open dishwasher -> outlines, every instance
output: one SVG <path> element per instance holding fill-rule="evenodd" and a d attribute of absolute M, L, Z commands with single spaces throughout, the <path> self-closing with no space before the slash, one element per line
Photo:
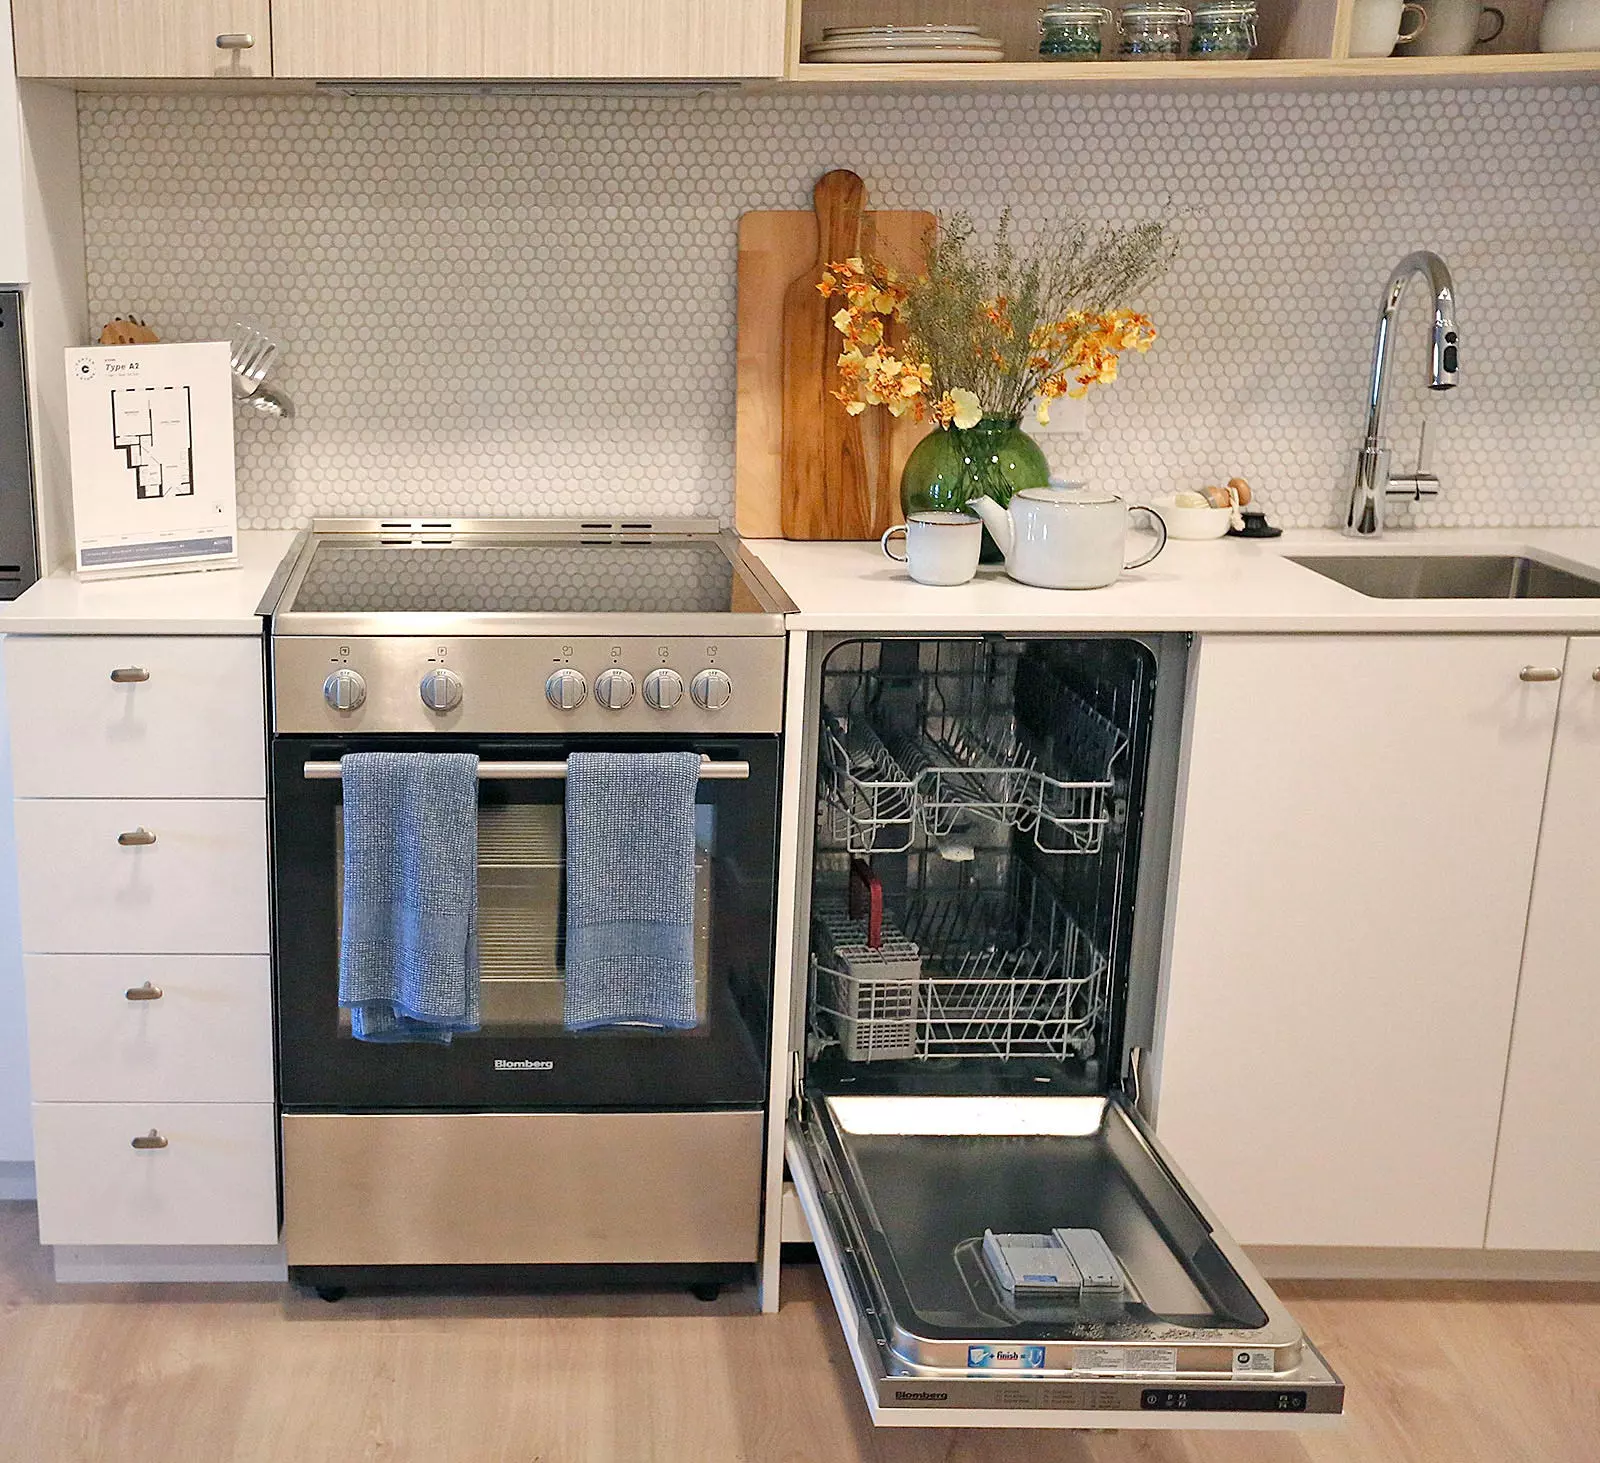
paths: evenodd
<path fill-rule="evenodd" d="M 796 934 L 808 980 L 794 1015 L 796 1062 L 786 1155 L 874 1421 L 896 1425 L 1258 1428 L 1326 1424 L 1343 1410 L 1343 1385 L 1163 1151 L 1140 1112 L 1139 1064 L 1154 1027 L 1179 758 L 1188 637 L 811 636 L 806 766 L 816 789 L 815 833 L 799 864 L 808 898 Z"/>

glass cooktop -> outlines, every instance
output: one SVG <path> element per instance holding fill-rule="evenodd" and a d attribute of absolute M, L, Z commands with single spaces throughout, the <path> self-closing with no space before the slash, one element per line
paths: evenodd
<path fill-rule="evenodd" d="M 445 544 L 317 541 L 305 573 L 287 609 L 294 614 L 637 614 L 652 615 L 769 613 L 716 541 L 674 540 L 657 542 L 583 542 L 558 540 Z"/>

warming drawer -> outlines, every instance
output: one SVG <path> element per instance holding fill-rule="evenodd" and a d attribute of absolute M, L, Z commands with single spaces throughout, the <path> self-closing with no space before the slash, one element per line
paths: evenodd
<path fill-rule="evenodd" d="M 1250 1263 L 1195 1198 L 1138 1116 L 1115 1097 L 812 1097 L 789 1129 L 787 1158 L 873 1419 L 881 1425 L 1109 1428 L 1273 1428 L 1327 1425 L 1342 1411 L 1344 1387 Z M 1112 1290 L 1092 1292 L 1086 1267 L 1081 1290 L 1048 1290 L 1007 1292 L 985 1252 L 985 1236 L 1042 1237 L 1055 1231 L 1101 1239 L 1111 1256 Z"/>

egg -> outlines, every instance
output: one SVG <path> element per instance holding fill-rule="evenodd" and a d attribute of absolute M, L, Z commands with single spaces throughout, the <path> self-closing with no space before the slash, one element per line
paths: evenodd
<path fill-rule="evenodd" d="M 1241 507 L 1248 504 L 1251 500 L 1251 489 L 1248 481 L 1240 477 L 1234 477 L 1229 479 L 1227 486 L 1235 491 L 1237 495 L 1238 502 Z"/>

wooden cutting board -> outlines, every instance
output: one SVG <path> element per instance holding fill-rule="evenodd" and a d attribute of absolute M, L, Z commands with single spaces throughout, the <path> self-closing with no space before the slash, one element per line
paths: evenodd
<path fill-rule="evenodd" d="M 741 217 L 739 235 L 736 459 L 736 527 L 745 537 L 784 537 L 782 508 L 784 363 L 783 319 L 785 299 L 791 285 L 815 265 L 818 258 L 818 225 L 815 211 L 750 211 Z M 853 524 L 824 488 L 810 508 L 823 510 L 805 536 L 824 538 L 874 538 L 899 519 L 899 477 L 907 455 L 928 429 L 907 416 L 896 421 L 880 408 L 870 408 L 858 417 L 868 505 Z M 927 232 L 935 224 L 931 212 L 869 210 L 861 216 L 860 247 L 910 272 L 919 266 Z M 830 328 L 832 349 L 842 348 L 844 338 Z M 831 403 L 842 419 L 851 421 L 840 403 Z M 825 301 L 830 317 L 837 303 Z"/>

